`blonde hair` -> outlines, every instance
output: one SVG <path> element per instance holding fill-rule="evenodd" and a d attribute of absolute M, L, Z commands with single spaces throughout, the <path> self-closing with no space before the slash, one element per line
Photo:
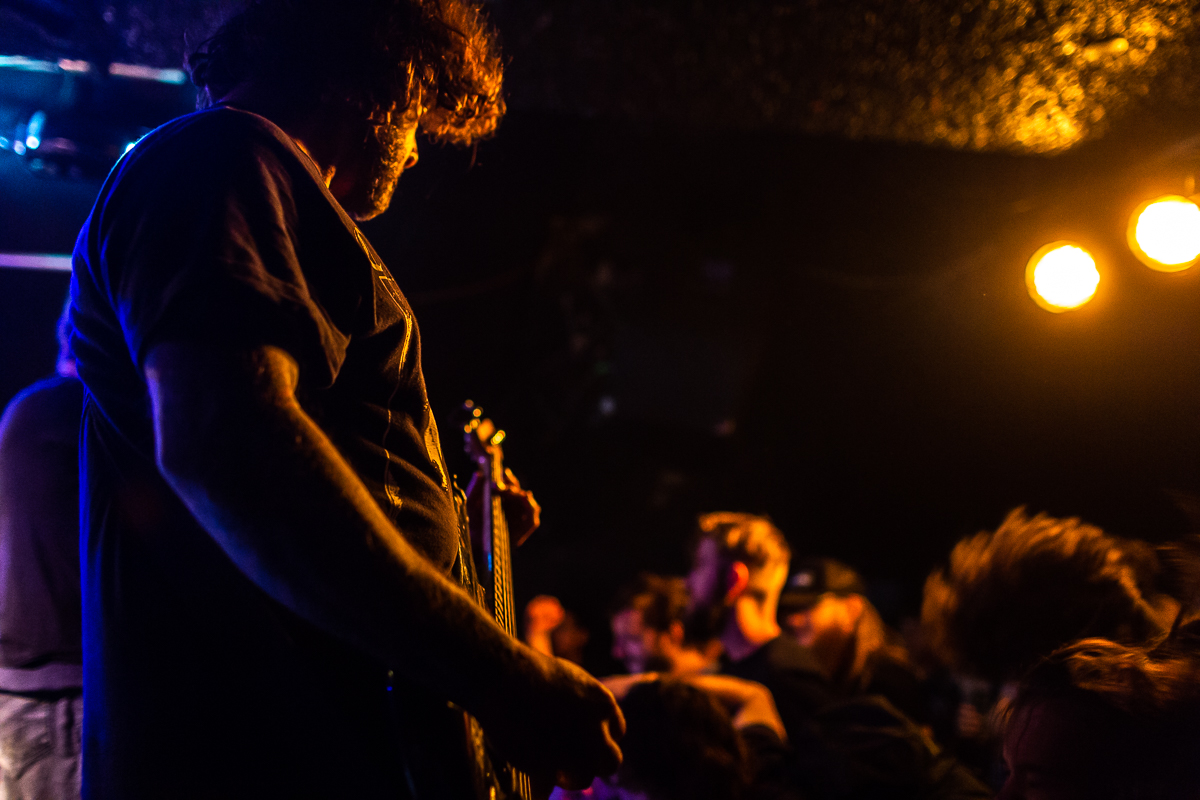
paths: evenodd
<path fill-rule="evenodd" d="M 736 512 L 712 512 L 699 516 L 696 544 L 708 538 L 716 543 L 723 558 L 731 562 L 741 562 L 756 570 L 774 564 L 786 564 L 790 561 L 791 551 L 783 534 L 768 517 Z"/>

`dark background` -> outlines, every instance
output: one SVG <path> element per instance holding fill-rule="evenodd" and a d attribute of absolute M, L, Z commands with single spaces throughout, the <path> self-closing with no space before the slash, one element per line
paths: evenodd
<path fill-rule="evenodd" d="M 1139 203 L 1164 192 L 1184 193 L 1198 163 L 1191 51 L 1192 21 L 1180 3 L 1127 3 L 1130 17 L 1153 12 L 1172 23 L 1136 70 L 1095 61 L 1063 62 L 1060 31 L 1073 24 L 1105 48 L 1120 31 L 1107 11 L 1124 4 L 1074 4 L 1071 17 L 1032 31 L 978 18 L 970 36 L 940 40 L 934 27 L 959 5 L 966 20 L 983 5 L 856 3 L 793 6 L 813 15 L 784 36 L 761 2 L 739 17 L 722 4 L 668 3 L 675 38 L 653 37 L 646 7 L 616 3 L 604 17 L 568 2 L 551 13 L 533 3 L 493 3 L 512 56 L 509 115 L 496 138 L 471 151 L 423 144 L 420 165 L 403 179 L 392 210 L 363 227 L 411 299 L 422 328 L 426 377 L 451 451 L 450 412 L 469 396 L 509 431 L 508 462 L 544 505 L 544 527 L 515 557 L 518 597 L 555 593 L 604 640 L 604 608 L 617 585 L 642 569 L 681 572 L 695 514 L 722 508 L 770 513 L 800 554 L 832 554 L 862 568 L 889 617 L 915 612 L 924 576 L 960 536 L 996 525 L 1013 506 L 1083 517 L 1116 533 L 1158 541 L 1187 532 L 1200 495 L 1197 352 L 1200 276 L 1150 272 L 1124 244 L 1128 216 Z M 99 179 L 46 174 L 9 150 L 0 150 L 0 251 L 68 253 Z M 53 369 L 55 323 L 69 275 L 0 268 L 0 402 Z M 1074 312 L 1047 314 L 1025 292 L 1024 265 L 1036 248 L 1059 239 L 1077 239 L 1095 252 L 1103 280 L 1094 301 Z M 154 124 L 188 108 L 186 88 L 109 87 L 63 109 L 108 130 Z M 32 55 L 79 55 L 104 33 L 46 32 L 45 3 L 0 8 L 29 26 L 22 39 L 0 42 Z M 1006 48 L 1026 54 L 1027 73 L 1067 82 L 1048 104 L 1022 106 L 986 69 Z M 166 45 L 112 56 L 158 67 L 178 64 L 174 29 L 129 11 L 170 4 L 117 4 L 114 27 Z M 62 87 L 28 90 L 28 77 L 0 70 L 11 122 Z M 1045 127 L 1061 118 L 1078 123 L 1069 136 Z M 884 21 L 872 40 L 869 13 Z"/>

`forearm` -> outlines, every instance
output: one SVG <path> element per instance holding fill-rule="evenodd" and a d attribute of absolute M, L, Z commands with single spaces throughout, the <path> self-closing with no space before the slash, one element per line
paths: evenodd
<path fill-rule="evenodd" d="M 194 515 L 241 570 L 273 598 L 316 625 L 381 658 L 399 672 L 441 690 L 450 698 L 478 714 L 486 700 L 475 691 L 484 675 L 501 682 L 535 667 L 533 660 L 473 603 L 469 596 L 436 571 L 389 522 L 367 490 L 331 442 L 272 375 L 281 366 L 273 357 L 256 354 L 250 368 L 257 382 L 248 397 L 218 395 L 177 371 L 196 366 L 186 360 L 158 358 L 149 362 L 160 470 Z M 212 374 L 201 369 L 200 380 L 212 380 Z"/>

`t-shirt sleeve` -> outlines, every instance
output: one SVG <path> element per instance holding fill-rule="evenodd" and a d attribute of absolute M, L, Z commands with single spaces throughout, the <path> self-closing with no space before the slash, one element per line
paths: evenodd
<path fill-rule="evenodd" d="M 249 125 L 212 126 L 202 135 L 186 132 L 158 145 L 122 169 L 104 207 L 101 260 L 104 278 L 131 356 L 140 371 L 153 346 L 168 341 L 192 341 L 237 349 L 271 344 L 287 350 L 300 364 L 303 379 L 318 386 L 329 386 L 341 365 L 350 336 L 336 324 L 312 290 L 298 251 L 297 212 L 293 181 L 311 179 L 284 145 L 268 133 Z"/>

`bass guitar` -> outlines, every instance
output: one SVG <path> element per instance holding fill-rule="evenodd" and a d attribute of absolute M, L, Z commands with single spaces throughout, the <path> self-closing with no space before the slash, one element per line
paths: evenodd
<path fill-rule="evenodd" d="M 495 754 L 477 720 L 456 705 L 433 697 L 393 692 L 402 739 L 405 772 L 411 793 L 419 800 L 544 800 L 549 792 L 534 792 L 529 776 L 513 767 Z M 504 471 L 502 444 L 506 436 L 469 401 L 464 404 L 463 434 L 466 451 L 476 469 L 476 477 L 482 500 L 478 538 L 473 542 L 466 514 L 466 497 L 457 491 L 460 521 L 460 548 L 454 574 L 458 581 L 510 636 L 517 637 L 512 578 L 511 541 L 498 486 L 504 482 Z"/>
<path fill-rule="evenodd" d="M 512 546 L 499 488 L 505 479 L 502 444 L 507 435 L 468 400 L 463 406 L 469 418 L 464 427 L 464 443 L 467 454 L 475 463 L 477 480 L 481 481 L 482 509 L 479 548 L 482 568 L 480 586 L 483 605 L 507 633 L 514 638 L 518 636 L 514 608 L 511 552 Z M 535 800 L 529 776 L 507 764 L 498 764 L 493 770 L 496 778 L 510 797 L 522 800 Z"/>

